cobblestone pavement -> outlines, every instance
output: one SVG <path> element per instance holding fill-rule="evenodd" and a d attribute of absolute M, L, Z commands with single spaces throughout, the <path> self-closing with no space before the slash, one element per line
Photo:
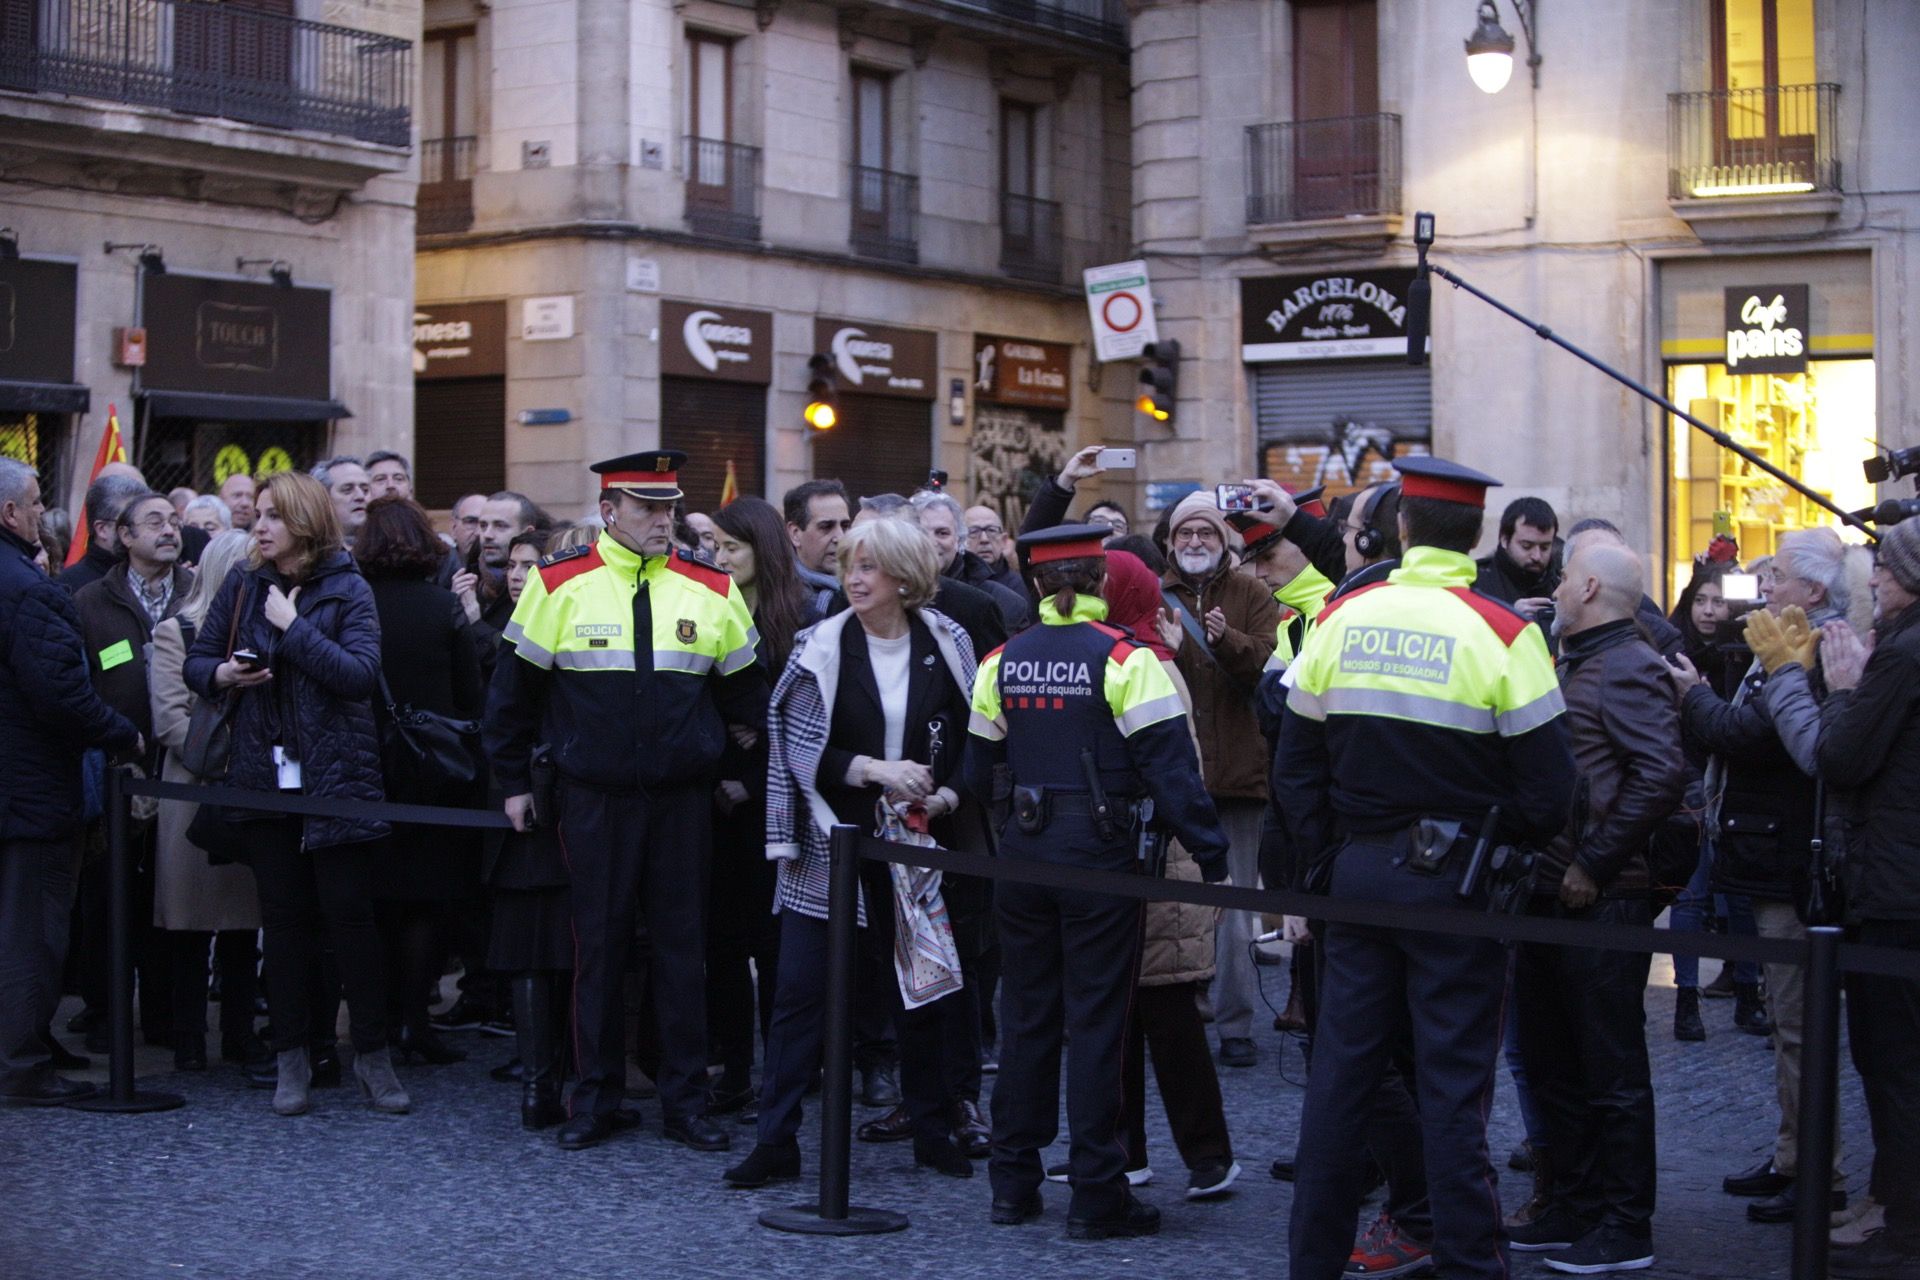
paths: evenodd
<path fill-rule="evenodd" d="M 943 1277 L 1282 1276 L 1290 1188 L 1267 1175 L 1272 1158 L 1292 1151 L 1303 1067 L 1297 1043 L 1263 1029 L 1258 1067 L 1221 1072 L 1243 1176 L 1227 1200 L 1193 1205 L 1156 1100 L 1148 1102 L 1156 1182 L 1142 1193 L 1166 1213 L 1162 1235 L 1147 1241 L 1076 1243 L 1062 1238 L 1066 1188 L 1049 1186 L 1046 1217 L 1016 1230 L 989 1226 L 985 1174 L 963 1183 L 915 1169 L 908 1145 L 854 1146 L 853 1202 L 907 1211 L 913 1224 L 905 1234 L 845 1240 L 790 1237 L 757 1226 L 757 1212 L 805 1199 L 817 1166 L 817 1113 L 802 1134 L 809 1181 L 747 1194 L 723 1189 L 719 1172 L 751 1143 L 751 1129 L 739 1128 L 735 1157 L 697 1154 L 661 1140 L 657 1107 L 642 1102 L 647 1127 L 587 1153 L 566 1153 L 518 1126 L 516 1090 L 488 1081 L 486 1070 L 511 1054 L 511 1042 L 469 1034 L 454 1039 L 473 1056 L 455 1067 L 402 1069 L 417 1110 L 405 1119 L 372 1115 L 349 1089 L 317 1091 L 314 1113 L 291 1121 L 270 1114 L 267 1093 L 246 1089 L 229 1070 L 172 1075 L 170 1054 L 142 1049 L 143 1085 L 185 1093 L 185 1108 L 137 1117 L 0 1109 L 0 1280 L 111 1280 L 152 1277 L 360 1278 L 937 1275 Z M 1670 1036 L 1673 995 L 1660 957 L 1647 1003 L 1659 1107 L 1661 1177 L 1654 1276 L 1753 1280 L 1786 1276 L 1790 1228 L 1752 1226 L 1718 1181 L 1769 1152 L 1774 1127 L 1772 1065 L 1764 1041 L 1731 1030 L 1729 1002 L 1708 1004 L 1709 1040 L 1679 1045 Z M 1859 1194 L 1870 1150 L 1857 1081 L 1844 1064 L 1843 1125 L 1850 1185 Z M 1491 1136 L 1509 1198 L 1526 1193 L 1525 1178 L 1504 1171 L 1504 1155 L 1518 1141 L 1518 1114 L 1504 1073 Z M 1516 1277 L 1555 1275 L 1533 1258 L 1515 1255 Z M 1278 1003 L 1284 970 L 1260 969 Z"/>

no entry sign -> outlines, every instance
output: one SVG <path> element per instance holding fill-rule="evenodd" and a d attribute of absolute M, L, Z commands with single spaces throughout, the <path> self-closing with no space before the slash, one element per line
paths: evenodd
<path fill-rule="evenodd" d="M 1148 343 L 1157 342 L 1157 328 L 1146 264 L 1143 260 L 1087 268 L 1083 273 L 1094 339 L 1096 359 L 1103 362 L 1138 357 Z"/>

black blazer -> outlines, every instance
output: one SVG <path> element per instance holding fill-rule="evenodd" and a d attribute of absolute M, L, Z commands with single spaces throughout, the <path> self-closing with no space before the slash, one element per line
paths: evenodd
<path fill-rule="evenodd" d="M 842 629 L 838 687 L 831 713 L 829 736 L 816 782 L 823 798 L 838 816 L 866 827 L 883 790 L 878 785 L 851 787 L 844 781 L 855 755 L 884 758 L 886 741 L 884 713 L 864 630 L 855 618 Z M 937 785 L 947 785 L 959 770 L 969 707 L 925 621 L 910 612 L 909 691 L 903 737 L 903 757 L 931 765 Z M 937 760 L 930 751 L 930 723 L 940 722 L 942 747 Z"/>

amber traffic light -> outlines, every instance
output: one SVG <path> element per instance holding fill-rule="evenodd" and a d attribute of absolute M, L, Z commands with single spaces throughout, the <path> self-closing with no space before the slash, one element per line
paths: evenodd
<path fill-rule="evenodd" d="M 822 354 L 816 354 L 809 358 L 810 380 L 808 386 L 808 402 L 803 412 L 803 418 L 810 427 L 822 431 L 832 429 L 838 421 L 836 382 L 830 358 Z"/>
<path fill-rule="evenodd" d="M 1167 339 L 1147 345 L 1142 353 L 1144 362 L 1139 373 L 1141 388 L 1136 404 L 1137 410 L 1161 422 L 1169 422 L 1173 419 L 1176 403 L 1180 343 L 1176 340 Z"/>

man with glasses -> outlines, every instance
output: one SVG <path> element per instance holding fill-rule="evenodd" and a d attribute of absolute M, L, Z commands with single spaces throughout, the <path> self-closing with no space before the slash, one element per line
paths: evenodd
<path fill-rule="evenodd" d="M 193 583 L 193 572 L 182 565 L 183 523 L 168 496 L 145 490 L 128 501 L 115 522 L 116 564 L 99 580 L 81 589 L 74 597 L 93 686 L 100 699 L 133 724 L 148 743 L 153 743 L 147 657 L 155 625 L 178 611 Z M 156 829 L 146 822 L 135 829 L 142 851 L 135 880 L 134 931 L 141 1027 L 148 1043 L 169 1044 L 172 1028 L 172 1004 L 162 937 L 152 926 L 153 861 L 150 855 Z M 81 980 L 88 1006 L 105 1008 L 108 978 L 105 941 L 106 883 L 98 867 L 89 867 L 82 876 L 82 908 L 88 941 Z M 152 776 L 158 755 L 157 746 L 140 762 Z M 89 1048 L 100 1045 L 101 1036 L 89 1033 Z"/>
<path fill-rule="evenodd" d="M 1229 530 L 1211 492 L 1190 493 L 1175 509 L 1169 525 L 1169 565 L 1161 585 L 1168 612 L 1181 624 L 1176 663 L 1191 692 L 1205 780 L 1230 841 L 1229 868 L 1235 884 L 1252 886 L 1258 881 L 1258 854 L 1268 786 L 1253 692 L 1276 644 L 1281 613 L 1272 593 L 1253 577 L 1235 570 Z M 1253 917 L 1245 912 L 1224 912 L 1216 932 L 1216 973 L 1212 995 L 1222 1064 L 1249 1068 L 1257 1059 L 1250 1029 L 1259 994 L 1249 946 L 1255 931 Z"/>
<path fill-rule="evenodd" d="M 966 549 L 981 560 L 991 571 L 992 580 L 1024 596 L 1026 589 L 1012 560 L 1007 553 L 1009 545 L 1001 518 L 990 506 L 976 505 L 965 510 Z"/>

